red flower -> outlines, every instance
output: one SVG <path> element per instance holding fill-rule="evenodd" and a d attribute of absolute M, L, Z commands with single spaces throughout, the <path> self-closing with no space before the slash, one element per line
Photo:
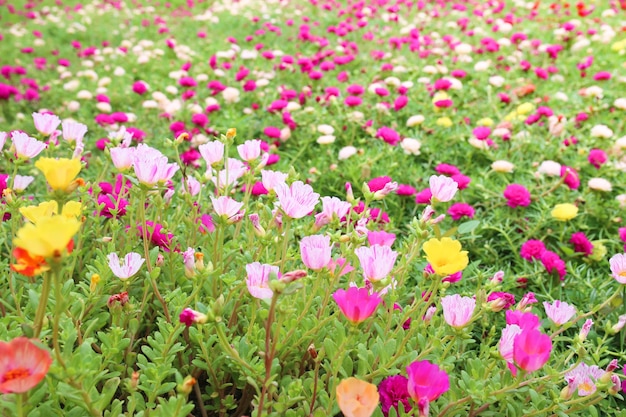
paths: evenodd
<path fill-rule="evenodd" d="M 46 350 L 38 347 L 30 339 L 23 337 L 18 337 L 9 342 L 0 342 L 0 393 L 4 394 L 15 393 L 23 393 L 35 387 L 44 377 L 48 371 L 52 360 L 50 353 Z"/>
<path fill-rule="evenodd" d="M 48 270 L 49 267 L 44 258 L 39 256 L 32 256 L 29 252 L 22 248 L 16 247 L 13 251 L 13 255 L 16 259 L 16 263 L 11 265 L 12 270 L 28 277 L 32 277 Z"/>

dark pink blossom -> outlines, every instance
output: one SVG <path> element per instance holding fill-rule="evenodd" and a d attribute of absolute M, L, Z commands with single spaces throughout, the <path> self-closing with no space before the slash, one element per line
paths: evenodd
<path fill-rule="evenodd" d="M 405 412 L 409 412 L 412 410 L 412 406 L 410 402 L 410 396 L 408 390 L 408 379 L 401 375 L 395 375 L 382 380 L 378 387 L 382 412 L 385 417 L 389 416 L 389 412 L 392 407 L 396 409 L 397 414 L 399 414 L 399 404 L 402 403 Z"/>
<path fill-rule="evenodd" d="M 598 169 L 605 163 L 606 163 L 608 158 L 606 152 L 600 149 L 593 149 L 589 152 L 588 159 L 589 163 L 595 167 L 597 169 Z"/>
<path fill-rule="evenodd" d="M 593 252 L 593 245 L 586 236 L 584 232 L 576 232 L 572 234 L 572 235 L 569 241 L 574 247 L 574 250 L 579 253 L 583 253 L 586 256 L 590 256 Z"/>
<path fill-rule="evenodd" d="M 530 192 L 523 185 L 517 184 L 510 184 L 505 188 L 503 195 L 507 200 L 507 205 L 512 208 L 519 207 L 525 207 L 531 204 L 531 199 Z"/>
<path fill-rule="evenodd" d="M 450 206 L 447 212 L 451 216 L 453 220 L 459 220 L 464 217 L 472 219 L 474 216 L 475 212 L 474 208 L 470 205 L 466 203 L 455 203 Z"/>
<path fill-rule="evenodd" d="M 552 273 L 556 272 L 559 276 L 560 280 L 564 280 L 566 273 L 566 266 L 564 261 L 560 258 L 558 254 L 548 250 L 545 250 L 542 254 L 540 259 L 545 268 L 548 273 Z"/>
<path fill-rule="evenodd" d="M 533 261 L 535 259 L 540 259 L 542 254 L 546 251 L 545 245 L 542 241 L 538 240 L 527 240 L 522 246 L 520 252 L 521 257 L 529 261 Z"/>

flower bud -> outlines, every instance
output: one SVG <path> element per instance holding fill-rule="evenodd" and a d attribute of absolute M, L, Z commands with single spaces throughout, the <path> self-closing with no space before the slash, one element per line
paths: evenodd
<path fill-rule="evenodd" d="M 101 279 L 100 275 L 98 274 L 92 274 L 90 281 L 90 290 L 91 292 L 95 292 L 97 286 Z"/>
<path fill-rule="evenodd" d="M 196 379 L 191 376 L 186 376 L 182 383 L 177 386 L 177 392 L 184 395 L 189 395 L 193 389 L 193 386 L 197 383 Z"/>
<path fill-rule="evenodd" d="M 226 138 L 230 140 L 235 138 L 237 133 L 237 132 L 236 128 L 229 128 L 226 133 Z"/>

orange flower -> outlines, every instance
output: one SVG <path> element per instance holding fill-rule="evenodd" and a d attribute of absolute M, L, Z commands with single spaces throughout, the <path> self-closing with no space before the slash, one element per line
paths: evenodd
<path fill-rule="evenodd" d="M 52 362 L 51 355 L 47 350 L 40 348 L 29 339 L 24 337 L 18 337 L 9 342 L 0 342 L 0 393 L 4 394 L 15 393 L 23 393 L 35 387 L 45 376 Z"/>
<path fill-rule="evenodd" d="M 375 385 L 366 382 L 353 377 L 351 377 L 341 381 L 336 390 L 337 400 L 340 409 L 345 417 L 370 417 L 378 405 L 379 401 L 379 394 Z"/>
<path fill-rule="evenodd" d="M 13 251 L 13 255 L 16 259 L 16 263 L 11 265 L 12 270 L 26 276 L 31 277 L 38 275 L 50 269 L 44 258 L 40 256 L 32 256 L 29 252 L 22 248 L 16 247 Z"/>

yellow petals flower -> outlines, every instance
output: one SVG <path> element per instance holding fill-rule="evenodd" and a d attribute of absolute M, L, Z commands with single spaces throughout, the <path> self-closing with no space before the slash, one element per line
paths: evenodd
<path fill-rule="evenodd" d="M 35 165 L 44 175 L 48 183 L 53 190 L 67 191 L 71 191 L 73 186 L 78 184 L 73 180 L 75 180 L 82 167 L 79 159 L 76 158 L 72 159 L 62 158 L 58 159 L 42 157 L 38 159 Z"/>
<path fill-rule="evenodd" d="M 460 242 L 444 236 L 441 240 L 433 238 L 424 243 L 423 247 L 427 260 L 435 272 L 441 276 L 448 276 L 460 271 L 467 267 L 469 261 L 467 251 L 461 251 L 462 247 Z"/>
<path fill-rule="evenodd" d="M 28 223 L 18 230 L 16 238 L 14 240 L 14 245 L 27 251 L 32 256 L 40 256 L 44 258 L 48 258 L 54 256 L 60 256 L 66 249 L 72 238 L 78 231 L 81 224 L 78 220 L 60 215 L 53 215 L 53 216 L 41 218 L 35 224 Z"/>
<path fill-rule="evenodd" d="M 494 123 L 493 119 L 489 118 L 483 118 L 479 120 L 476 123 L 477 126 L 485 126 L 489 127 L 494 125 Z"/>
<path fill-rule="evenodd" d="M 557 204 L 551 212 L 552 217 L 560 221 L 566 221 L 575 218 L 578 212 L 578 207 L 574 205 L 569 203 L 563 204 Z"/>
<path fill-rule="evenodd" d="M 378 405 L 379 401 L 379 394 L 375 385 L 352 377 L 340 381 L 342 382 L 336 388 L 337 402 L 341 411 L 345 417 L 370 417 L 373 413 Z"/>
<path fill-rule="evenodd" d="M 29 221 L 36 224 L 40 219 L 52 216 L 58 214 L 58 203 L 52 199 L 51 201 L 43 202 L 36 206 L 34 205 L 19 208 L 20 213 Z M 81 203 L 73 201 L 69 201 L 63 206 L 62 215 L 69 218 L 76 218 L 81 215 L 82 209 Z"/>
<path fill-rule="evenodd" d="M 516 112 L 519 115 L 527 115 L 534 111 L 535 109 L 535 105 L 529 102 L 526 102 L 521 104 L 517 107 Z"/>
<path fill-rule="evenodd" d="M 445 128 L 448 128 L 452 126 L 452 120 L 448 117 L 441 117 L 436 120 L 436 124 Z"/>

